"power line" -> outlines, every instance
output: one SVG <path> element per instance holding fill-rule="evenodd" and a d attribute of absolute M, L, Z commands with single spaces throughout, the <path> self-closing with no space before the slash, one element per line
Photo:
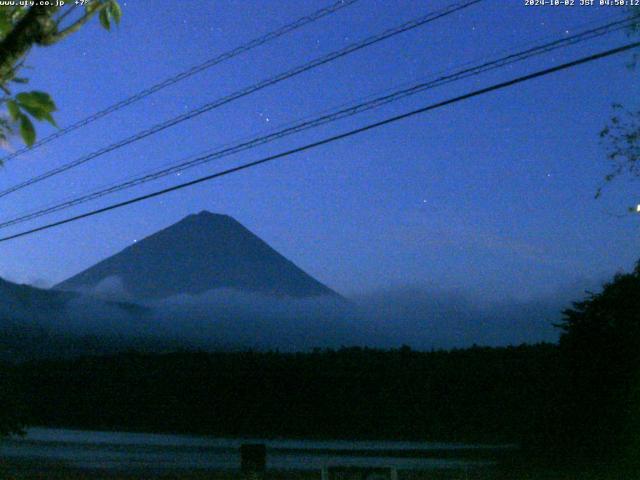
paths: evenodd
<path fill-rule="evenodd" d="M 373 123 L 299 147 L 231 168 L 187 182 L 147 194 L 45 225 L 5 237 L 0 238 L 0 243 L 45 230 L 126 206 L 182 189 L 263 164 L 340 140 L 389 124 L 488 93 L 499 90 L 537 78 L 593 61 L 621 53 L 640 46 L 640 41 L 629 44 L 585 57 L 566 63 L 519 77 L 455 97 Z"/>
<path fill-rule="evenodd" d="M 451 5 L 443 9 L 412 20 L 356 43 L 313 60 L 307 63 L 226 96 L 156 125 L 80 158 L 22 182 L 0 192 L 0 198 L 88 162 L 105 154 L 135 142 L 216 108 L 280 82 L 382 41 L 454 13 L 484 0 L 472 0 Z"/>
<path fill-rule="evenodd" d="M 549 42 L 468 68 L 402 89 L 311 119 L 294 124 L 286 128 L 223 148 L 219 150 L 191 157 L 186 161 L 121 182 L 109 186 L 78 197 L 73 197 L 57 204 L 34 211 L 0 223 L 0 229 L 4 228 L 72 207 L 123 190 L 224 157 L 312 128 L 361 113 L 433 88 L 474 76 L 561 48 L 601 36 L 626 27 L 634 19 L 626 19 L 616 21 L 580 32 L 571 36 Z"/>
<path fill-rule="evenodd" d="M 0 159 L 0 163 L 13 159 L 25 153 L 33 150 L 56 139 L 149 96 L 155 93 L 216 65 L 262 45 L 338 11 L 359 1 L 360 0 L 341 0 L 329 6 L 311 13 L 262 36 L 212 58 L 164 80 L 66 127 L 62 128 L 38 141 L 31 146 L 22 148 Z"/>

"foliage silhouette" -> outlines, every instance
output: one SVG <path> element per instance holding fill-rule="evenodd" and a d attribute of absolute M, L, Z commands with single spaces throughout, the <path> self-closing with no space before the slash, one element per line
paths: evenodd
<path fill-rule="evenodd" d="M 554 372 L 559 359 L 557 345 L 541 345 L 496 348 L 474 347 L 464 350 L 417 352 L 407 347 L 387 351 L 364 348 L 348 348 L 298 353 L 256 352 L 142 354 L 133 352 L 119 355 L 33 362 L 16 366 L 33 424 L 98 429 L 115 429 L 248 436 L 271 436 L 343 438 L 386 438 L 461 441 L 512 442 L 528 434 L 553 404 Z"/>
<path fill-rule="evenodd" d="M 48 93 L 37 91 L 21 92 L 14 96 L 11 90 L 17 84 L 24 84 L 28 82 L 28 78 L 17 76 L 24 65 L 25 58 L 33 46 L 44 47 L 54 45 L 77 31 L 97 15 L 103 28 L 109 30 L 112 23 L 119 23 L 122 12 L 117 0 L 95 0 L 82 3 L 83 7 L 77 6 L 72 2 L 67 2 L 66 6 L 54 1 L 42 2 L 17 2 L 13 5 L 6 4 L 0 7 L 0 89 L 3 93 L 0 97 L 0 105 L 6 106 L 7 110 L 5 115 L 0 116 L 0 146 L 7 143 L 11 135 L 17 131 L 28 146 L 34 145 L 36 134 L 32 120 L 46 121 L 56 126 L 52 114 L 57 108 Z"/>
<path fill-rule="evenodd" d="M 613 103 L 613 115 L 606 126 L 600 131 L 600 139 L 607 151 L 607 160 L 611 167 L 610 171 L 604 178 L 605 184 L 620 176 L 628 175 L 632 180 L 640 177 L 640 109 L 636 106 L 626 107 L 619 103 Z M 630 6 L 628 10 L 631 23 L 627 30 L 629 36 L 637 36 L 640 32 L 640 6 Z M 633 70 L 637 67 L 639 55 L 636 50 L 628 67 Z M 630 212 L 640 213 L 640 206 L 635 205 L 628 208 Z M 605 185 L 601 185 L 596 192 L 595 197 L 599 199 Z"/>
<path fill-rule="evenodd" d="M 559 326 L 564 331 L 560 340 L 561 355 L 568 374 L 568 381 L 565 387 L 565 406 L 563 423 L 577 453 L 591 457 L 603 457 L 618 456 L 640 446 L 638 439 L 640 432 L 640 404 L 639 400 L 640 376 L 640 261 L 632 273 L 616 275 L 612 281 L 604 285 L 601 293 L 589 293 L 585 300 L 574 303 L 573 307 L 564 311 L 564 320 Z"/>

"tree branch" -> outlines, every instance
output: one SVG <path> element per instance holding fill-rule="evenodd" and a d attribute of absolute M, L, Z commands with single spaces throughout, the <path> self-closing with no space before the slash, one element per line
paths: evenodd
<path fill-rule="evenodd" d="M 73 6 L 69 6 L 66 11 L 64 11 L 61 15 L 56 18 L 56 21 L 59 27 L 63 19 L 65 18 L 74 11 L 74 7 Z"/>
<path fill-rule="evenodd" d="M 51 45 L 60 41 L 69 35 L 77 31 L 85 24 L 97 13 L 108 5 L 108 3 L 93 3 L 94 7 L 89 9 L 85 14 L 73 23 L 64 29 L 60 31 L 53 32 L 49 35 L 45 37 L 38 43 L 42 45 Z"/>
<path fill-rule="evenodd" d="M 56 30 L 57 26 L 51 17 L 58 7 L 51 5 L 37 5 L 30 8 L 26 15 L 19 21 L 13 29 L 0 43 L 0 83 L 5 83 L 14 75 L 14 66 L 22 56 L 26 54 L 33 44 L 41 43 L 42 39 L 46 37 Z"/>

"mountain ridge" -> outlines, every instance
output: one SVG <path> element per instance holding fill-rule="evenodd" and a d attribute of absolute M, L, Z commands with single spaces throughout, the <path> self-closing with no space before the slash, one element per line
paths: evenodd
<path fill-rule="evenodd" d="M 213 289 L 226 288 L 278 296 L 288 296 L 297 298 L 340 295 L 309 275 L 245 227 L 231 216 L 204 211 L 189 215 L 178 222 L 152 234 L 88 268 L 53 287 L 60 290 L 85 291 L 108 289 L 120 290 L 134 300 L 154 300 L 182 294 L 199 294 Z"/>

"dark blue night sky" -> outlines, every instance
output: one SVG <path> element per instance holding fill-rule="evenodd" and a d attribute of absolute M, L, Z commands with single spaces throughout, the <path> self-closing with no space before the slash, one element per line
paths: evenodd
<path fill-rule="evenodd" d="M 191 213 L 203 210 L 229 214 L 315 277 L 344 294 L 356 295 L 375 290 L 409 286 L 461 291 L 498 302 L 508 299 L 530 300 L 591 287 L 621 269 L 628 270 L 638 257 L 638 216 L 615 217 L 637 201 L 633 184 L 617 180 L 598 201 L 593 196 L 608 168 L 598 134 L 610 116 L 614 101 L 632 105 L 640 90 L 637 73 L 627 68 L 631 54 L 623 54 L 461 103 L 276 162 L 103 215 L 0 245 L 0 275 L 15 281 L 52 285 Z M 2 220 L 217 147 L 400 85 L 416 82 L 468 62 L 479 63 L 511 50 L 571 34 L 582 26 L 601 23 L 624 11 L 613 7 L 525 7 L 520 0 L 490 0 L 291 79 L 95 160 L 87 165 L 2 199 Z M 33 51 L 28 60 L 32 88 L 49 91 L 59 106 L 57 120 L 62 127 L 152 84 L 291 21 L 330 2 L 310 1 L 201 0 L 144 2 L 124 1 L 122 25 L 108 34 L 94 23 L 58 46 Z M 447 1 L 363 0 L 305 28 L 191 78 L 44 147 L 7 163 L 0 172 L 0 188 L 5 188 L 166 119 L 367 36 L 451 3 Z M 622 32 L 494 72 L 439 88 L 369 112 L 73 209 L 77 213 L 286 149 L 477 88 L 627 42 Z M 38 125 L 40 137 L 52 132 L 52 127 Z M 46 220 L 63 218 L 71 212 L 62 212 Z M 18 232 L 25 224 L 2 231 Z"/>

